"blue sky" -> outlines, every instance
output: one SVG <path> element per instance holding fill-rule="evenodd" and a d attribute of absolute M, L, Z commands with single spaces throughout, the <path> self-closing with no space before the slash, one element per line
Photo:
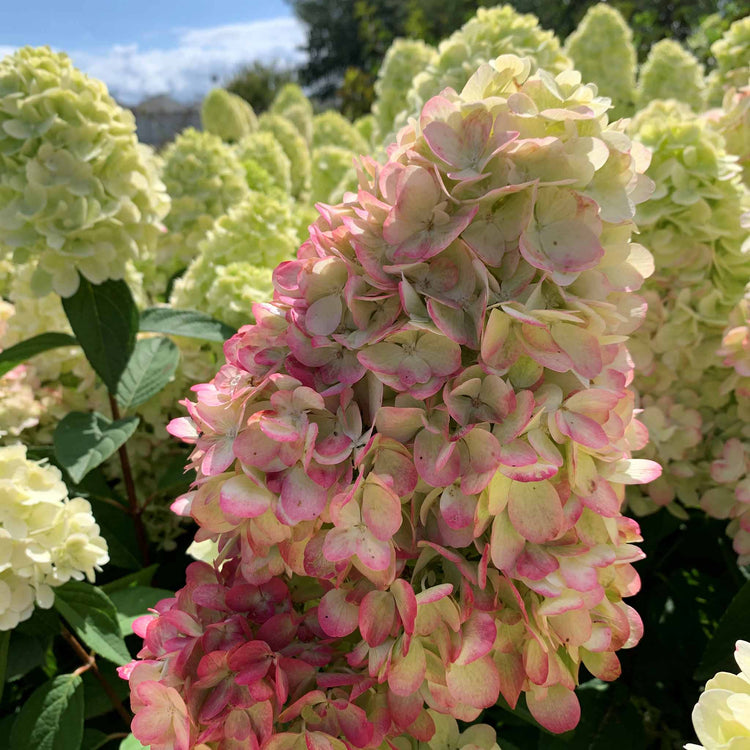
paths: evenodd
<path fill-rule="evenodd" d="M 296 49 L 304 42 L 304 31 L 283 0 L 125 0 L 18 0 L 7 2 L 0 0 L 0 56 L 26 44 L 37 45 L 47 44 L 70 55 L 77 66 L 105 81 L 114 95 L 127 104 L 133 104 L 148 96 L 166 92 L 183 101 L 198 99 L 213 85 L 212 78 L 225 79 L 241 64 L 256 59 L 298 63 L 303 55 Z"/>

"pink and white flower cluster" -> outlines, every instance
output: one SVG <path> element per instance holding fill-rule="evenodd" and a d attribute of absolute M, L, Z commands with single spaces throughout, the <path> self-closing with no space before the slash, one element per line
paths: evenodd
<path fill-rule="evenodd" d="M 710 475 L 714 485 L 704 492 L 701 498 L 701 507 L 714 518 L 729 519 L 727 534 L 733 538 L 733 547 L 738 556 L 738 565 L 750 565 L 750 287 L 746 295 L 730 316 L 730 323 L 726 330 L 718 353 L 728 374 L 720 389 L 731 398 L 717 421 L 712 447 L 715 458 L 710 464 Z"/>
<path fill-rule="evenodd" d="M 606 118 L 607 103 L 572 70 L 553 77 L 512 55 L 480 68 L 459 95 L 449 88 L 431 100 L 389 148 L 385 165 L 362 158 L 358 191 L 336 206 L 322 206 L 298 257 L 275 268 L 273 303 L 254 305 L 255 324 L 244 327 L 225 344 L 226 362 L 211 383 L 195 386 L 189 416 L 171 422 L 170 433 L 194 445 L 195 486 L 173 506 L 199 523 L 196 541 L 214 540 L 219 551 L 214 564 L 191 564 L 186 587 L 135 626 L 146 642 L 139 661 L 127 668 L 135 712 L 134 735 L 155 750 L 194 748 L 409 748 L 430 740 L 444 716 L 471 723 L 502 695 L 514 707 L 522 693 L 536 720 L 556 733 L 575 727 L 581 711 L 574 691 L 581 662 L 595 676 L 612 681 L 621 671 L 616 651 L 635 645 L 643 632 L 639 616 L 624 600 L 638 591 L 639 526 L 621 514 L 625 485 L 658 477 L 659 466 L 630 456 L 648 437 L 634 416 L 631 361 L 625 343 L 646 312 L 636 291 L 652 268 L 648 251 L 630 242 L 635 204 L 648 195 L 647 154 Z"/>

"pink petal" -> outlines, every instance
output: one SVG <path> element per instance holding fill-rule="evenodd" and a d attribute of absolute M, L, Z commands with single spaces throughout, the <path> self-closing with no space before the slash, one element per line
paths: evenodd
<path fill-rule="evenodd" d="M 500 692 L 500 682 L 497 669 L 490 656 L 485 656 L 465 665 L 451 664 L 446 671 L 446 684 L 452 696 L 459 701 L 475 708 L 488 708 L 496 703 Z"/>
<path fill-rule="evenodd" d="M 490 615 L 476 610 L 469 619 L 461 628 L 461 649 L 453 664 L 462 665 L 469 664 L 487 654 L 493 646 L 497 633 L 497 629 L 494 618 Z"/>
<path fill-rule="evenodd" d="M 388 677 L 388 684 L 393 693 L 400 696 L 409 696 L 418 691 L 424 680 L 426 669 L 426 658 L 424 649 L 419 639 L 413 639 L 405 656 L 397 654 L 392 662 Z"/>
<path fill-rule="evenodd" d="M 306 313 L 305 318 L 305 327 L 310 334 L 320 336 L 327 336 L 335 331 L 340 322 L 343 309 L 342 298 L 339 294 L 332 294 L 321 298 L 311 304 Z"/>
<path fill-rule="evenodd" d="M 367 481 L 364 488 L 362 506 L 362 517 L 373 535 L 382 541 L 390 540 L 400 527 L 402 522 L 401 502 L 399 498 L 391 491 L 380 483 L 373 481 Z"/>
<path fill-rule="evenodd" d="M 545 728 L 557 734 L 574 729 L 580 719 L 580 705 L 574 692 L 560 685 L 554 685 L 548 688 L 533 691 L 526 694 L 526 699 L 529 710 L 536 720 Z"/>
<path fill-rule="evenodd" d="M 317 612 L 320 625 L 325 634 L 331 637 L 344 637 L 352 633 L 358 627 L 359 615 L 357 605 L 346 600 L 347 591 L 340 589 L 332 589 L 322 597 Z"/>
<path fill-rule="evenodd" d="M 555 423 L 562 434 L 580 444 L 595 450 L 600 450 L 606 448 L 609 442 L 606 434 L 600 425 L 592 419 L 581 414 L 568 411 L 563 409 L 555 413 Z"/>
<path fill-rule="evenodd" d="M 286 472 L 278 502 L 278 511 L 283 518 L 292 524 L 307 520 L 318 518 L 325 508 L 327 500 L 327 491 L 311 479 L 299 464 Z"/>
<path fill-rule="evenodd" d="M 514 482 L 509 493 L 508 513 L 515 529 L 527 540 L 540 544 L 551 540 L 558 536 L 564 525 L 564 516 L 559 496 L 554 486 L 549 481 L 545 480 L 540 482 Z"/>
<path fill-rule="evenodd" d="M 390 593 L 379 591 L 372 591 L 366 594 L 360 605 L 359 616 L 359 628 L 365 641 L 372 647 L 376 647 L 382 644 L 390 633 L 394 623 L 396 609 L 393 597 Z"/>
<path fill-rule="evenodd" d="M 221 485 L 219 505 L 224 512 L 240 518 L 253 518 L 261 515 L 267 511 L 274 496 L 264 487 L 259 486 L 243 473 L 232 477 Z"/>

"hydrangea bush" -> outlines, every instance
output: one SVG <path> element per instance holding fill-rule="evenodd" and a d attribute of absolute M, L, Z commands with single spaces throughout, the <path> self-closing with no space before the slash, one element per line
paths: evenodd
<path fill-rule="evenodd" d="M 27 459 L 25 445 L 0 446 L 0 491 L 3 501 L 0 505 L 0 631 L 11 629 L 31 616 L 35 604 L 48 610 L 54 603 L 54 589 L 72 579 L 93 581 L 96 573 L 109 559 L 106 541 L 100 536 L 89 502 L 81 498 L 68 499 L 68 491 L 59 470 L 52 466 Z"/>
<path fill-rule="evenodd" d="M 272 295 L 271 271 L 277 265 L 293 256 L 299 240 L 293 221 L 293 206 L 286 196 L 253 192 L 218 220 L 199 245 L 199 251 L 184 275 L 175 284 L 170 303 L 177 308 L 200 309 L 237 327 L 251 319 L 253 303 L 270 299 Z"/>
<path fill-rule="evenodd" d="M 213 566 L 198 561 L 188 568 L 186 586 L 133 626 L 145 640 L 140 660 L 122 671 L 130 679 L 135 736 L 153 748 L 232 745 L 358 747 L 428 743 L 440 726 L 459 734 L 451 720 L 473 721 L 502 694 L 512 707 L 522 693 L 533 716 L 552 732 L 567 731 L 579 721 L 575 691 L 580 663 L 605 681 L 620 674 L 616 651 L 635 645 L 641 634 L 640 618 L 623 600 L 637 591 L 638 525 L 620 514 L 625 485 L 657 477 L 658 465 L 630 456 L 647 438 L 634 416 L 627 339 L 643 315 L 637 291 L 649 269 L 648 252 L 630 242 L 634 205 L 648 197 L 647 154 L 606 119 L 607 104 L 575 72 L 531 74 L 531 61 L 508 55 L 480 68 L 459 95 L 449 89 L 427 103 L 418 122 L 402 130 L 384 165 L 362 159 L 358 190 L 336 206 L 324 206 L 296 258 L 275 268 L 273 304 L 255 304 L 254 319 L 225 344 L 226 363 L 211 382 L 195 387 L 196 401 L 185 401 L 190 415 L 172 422 L 169 432 L 194 445 L 191 462 L 198 481 L 173 507 L 198 521 L 197 542 L 215 539 L 220 554 Z M 495 742 L 488 731 L 480 746 Z"/>
<path fill-rule="evenodd" d="M 165 223 L 168 230 L 159 244 L 155 256 L 143 267 L 150 292 L 162 293 L 170 276 L 188 265 L 194 256 L 198 244 L 216 219 L 226 213 L 229 208 L 243 199 L 248 193 L 245 171 L 236 152 L 217 135 L 188 128 L 180 134 L 163 152 L 163 178 L 172 201 L 172 207 Z"/>
<path fill-rule="evenodd" d="M 747 233 L 739 217 L 748 206 L 748 193 L 741 181 L 735 159 L 726 153 L 721 136 L 683 103 L 654 101 L 633 120 L 633 136 L 654 152 L 648 174 L 657 186 L 652 197 L 638 208 L 636 218 L 643 242 L 654 254 L 656 271 L 646 284 L 644 294 L 650 306 L 646 325 L 636 334 L 631 348 L 637 367 L 636 385 L 652 442 L 647 455 L 658 458 L 665 468 L 664 475 L 646 488 L 646 495 L 634 488 L 630 499 L 636 513 L 650 512 L 663 505 L 684 516 L 674 499 L 689 507 L 698 507 L 703 493 L 712 485 L 710 464 L 714 457 L 712 440 L 721 445 L 738 425 L 727 413 L 731 396 L 721 386 L 727 375 L 716 355 L 729 314 L 741 298 L 750 275 L 750 256 L 747 251 Z"/>
<path fill-rule="evenodd" d="M 632 31 L 618 10 L 604 3 L 600 3 L 589 8 L 577 28 L 566 40 L 565 51 L 572 61 L 575 68 L 581 72 L 583 79 L 597 84 L 599 94 L 612 98 L 613 108 L 610 116 L 614 119 L 632 114 L 634 106 L 637 60 Z"/>
<path fill-rule="evenodd" d="M 169 201 L 148 150 L 137 142 L 134 115 L 116 104 L 103 84 L 75 69 L 66 54 L 52 52 L 48 47 L 25 47 L 0 60 L 0 247 L 13 248 L 15 261 L 34 263 L 33 291 L 40 296 L 53 291 L 70 297 L 78 288 L 79 272 L 93 283 L 124 276 L 127 263 L 153 248 L 162 228 L 161 222 L 169 208 Z"/>

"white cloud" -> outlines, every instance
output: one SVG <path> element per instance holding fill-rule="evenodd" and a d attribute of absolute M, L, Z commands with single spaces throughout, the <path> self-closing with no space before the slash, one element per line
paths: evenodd
<path fill-rule="evenodd" d="M 113 95 L 125 104 L 132 105 L 152 95 L 169 94 L 180 101 L 192 101 L 200 98 L 218 82 L 224 82 L 240 65 L 257 60 L 276 60 L 284 64 L 297 64 L 305 58 L 297 48 L 305 41 L 304 27 L 293 17 L 281 17 L 262 21 L 226 25 L 201 29 L 174 29 L 175 45 L 144 49 L 137 44 L 117 45 L 103 52 L 68 51 L 74 63 L 87 73 L 104 81 Z M 0 57 L 5 49 L 0 46 Z"/>

